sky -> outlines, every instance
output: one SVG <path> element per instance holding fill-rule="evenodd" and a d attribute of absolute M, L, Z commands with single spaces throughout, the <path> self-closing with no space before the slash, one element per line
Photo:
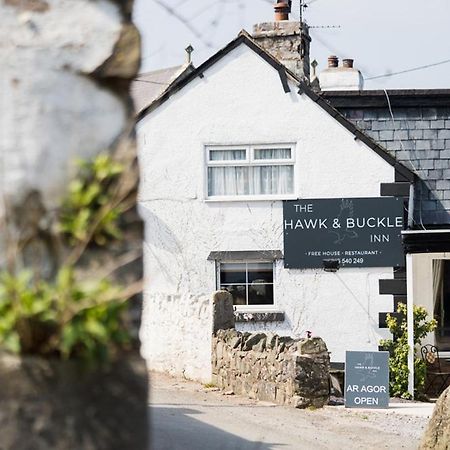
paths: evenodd
<path fill-rule="evenodd" d="M 328 55 L 334 54 L 341 58 L 353 58 L 356 66 L 362 73 L 365 79 L 364 89 L 450 88 L 450 0 L 305 0 L 308 5 L 303 15 L 311 29 L 311 60 L 316 59 L 318 63 L 318 72 L 326 68 Z M 134 20 L 143 37 L 142 72 L 184 64 L 186 57 L 185 48 L 190 44 L 194 47 L 193 62 L 197 66 L 237 36 L 241 28 L 251 32 L 253 24 L 273 20 L 273 0 L 135 0 Z M 299 0 L 294 0 L 291 20 L 299 20 Z M 391 74 L 428 65 L 434 66 L 397 75 Z M 339 28 L 323 28 L 331 26 Z"/>

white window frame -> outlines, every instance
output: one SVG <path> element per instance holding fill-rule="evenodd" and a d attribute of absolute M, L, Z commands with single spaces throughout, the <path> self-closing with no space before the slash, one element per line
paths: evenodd
<path fill-rule="evenodd" d="M 205 169 L 204 173 L 205 181 L 204 185 L 205 201 L 209 202 L 232 201 L 242 201 L 253 200 L 257 201 L 276 200 L 284 200 L 297 199 L 299 195 L 296 195 L 297 187 L 296 152 L 296 144 L 291 143 L 263 144 L 249 144 L 221 145 L 207 144 L 204 146 L 205 150 Z M 222 167 L 231 166 L 236 167 L 259 166 L 274 166 L 272 165 L 280 166 L 284 165 L 293 167 L 293 192 L 289 194 L 276 194 L 272 195 L 268 194 L 237 195 L 209 196 L 208 189 L 208 167 Z M 268 160 L 264 159 L 260 160 L 254 158 L 255 150 L 274 149 L 287 149 L 288 147 L 291 151 L 291 158 L 287 159 L 276 159 Z M 246 160 L 240 160 L 210 161 L 210 151 L 223 151 L 225 150 L 246 150 Z"/>
<path fill-rule="evenodd" d="M 256 312 L 260 311 L 269 312 L 277 312 L 279 311 L 276 306 L 276 260 L 253 260 L 249 259 L 247 260 L 242 260 L 218 261 L 216 267 L 216 289 L 220 289 L 221 285 L 221 264 L 249 264 L 258 263 L 271 264 L 272 266 L 273 282 L 272 280 L 273 296 L 273 303 L 271 304 L 240 305 L 232 305 L 236 311 L 251 311 Z M 246 287 L 248 284 L 248 270 L 246 265 Z M 248 300 L 248 286 L 246 290 L 247 302 Z"/>

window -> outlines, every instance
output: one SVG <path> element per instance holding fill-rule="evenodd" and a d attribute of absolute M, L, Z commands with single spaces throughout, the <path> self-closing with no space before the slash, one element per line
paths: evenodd
<path fill-rule="evenodd" d="M 228 291 L 233 295 L 233 305 L 251 306 L 274 305 L 273 280 L 273 262 L 244 262 L 242 263 L 220 263 L 220 269 L 219 280 L 220 288 Z"/>
<path fill-rule="evenodd" d="M 294 194 L 294 148 L 291 144 L 281 146 L 237 146 L 232 148 L 216 147 L 207 147 L 208 183 L 208 198 L 250 196 L 277 196 Z"/>

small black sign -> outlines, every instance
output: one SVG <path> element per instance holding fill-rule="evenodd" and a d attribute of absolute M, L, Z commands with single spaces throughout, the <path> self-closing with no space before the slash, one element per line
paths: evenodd
<path fill-rule="evenodd" d="M 401 237 L 403 226 L 403 198 L 343 198 L 341 199 L 324 199 L 284 201 L 284 267 L 289 268 L 323 268 L 327 266 L 352 267 L 398 267 L 404 265 L 404 256 Z"/>
<path fill-rule="evenodd" d="M 388 352 L 376 352 L 346 351 L 345 374 L 345 407 L 360 408 L 388 408 L 389 404 L 389 381 Z"/>

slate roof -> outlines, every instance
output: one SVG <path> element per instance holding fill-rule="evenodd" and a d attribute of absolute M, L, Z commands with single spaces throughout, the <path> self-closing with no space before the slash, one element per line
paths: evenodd
<path fill-rule="evenodd" d="M 154 101 L 178 78 L 184 74 L 188 73 L 193 70 L 192 65 L 186 65 L 177 66 L 139 74 L 133 81 L 130 89 L 135 108 L 137 114 Z"/>
<path fill-rule="evenodd" d="M 322 92 L 321 97 L 327 100 L 358 127 L 380 144 L 398 160 L 415 172 L 421 179 L 416 183 L 415 202 L 415 220 L 417 228 L 450 224 L 450 89 L 433 89 L 429 90 L 352 91 Z"/>

